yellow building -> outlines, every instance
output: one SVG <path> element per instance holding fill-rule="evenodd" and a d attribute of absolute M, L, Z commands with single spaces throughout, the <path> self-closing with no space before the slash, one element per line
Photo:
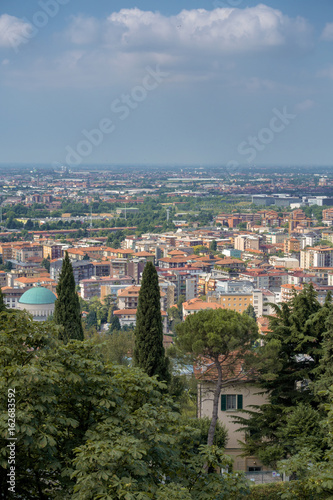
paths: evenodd
<path fill-rule="evenodd" d="M 239 313 L 243 313 L 249 305 L 253 305 L 253 293 L 243 293 L 239 292 L 237 293 L 231 293 L 221 294 L 217 302 L 224 308 L 228 309 L 233 310 Z M 208 303 L 213 298 L 208 297 Z"/>
<path fill-rule="evenodd" d="M 284 253 L 287 253 L 300 252 L 301 248 L 301 242 L 296 238 L 292 237 L 287 239 L 284 241 Z"/>

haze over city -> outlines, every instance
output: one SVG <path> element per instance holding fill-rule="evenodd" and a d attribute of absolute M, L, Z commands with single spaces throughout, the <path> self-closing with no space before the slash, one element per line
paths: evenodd
<path fill-rule="evenodd" d="M 331 165 L 332 88 L 333 6 L 330 0 L 315 2 L 307 0 L 257 2 L 253 0 L 157 2 L 59 0 L 52 2 L 18 0 L 14 2 L 6 0 L 0 6 L 0 64 L 1 120 L 0 129 L 1 163 L 42 163 L 53 166 L 90 164 L 211 165 Z"/>

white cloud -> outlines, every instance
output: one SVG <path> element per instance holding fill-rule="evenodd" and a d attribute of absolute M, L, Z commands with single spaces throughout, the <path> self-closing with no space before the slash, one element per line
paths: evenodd
<path fill-rule="evenodd" d="M 147 66 L 159 66 L 170 73 L 169 81 L 176 83 L 189 82 L 199 82 L 217 79 L 227 85 L 238 83 L 239 77 L 235 77 L 247 63 L 247 56 L 252 54 L 255 67 L 251 68 L 254 77 L 256 68 L 265 65 L 265 55 L 274 58 L 280 51 L 292 59 L 297 51 L 306 49 L 312 46 L 312 29 L 306 20 L 300 17 L 290 18 L 279 11 L 261 4 L 252 8 L 216 8 L 210 11 L 203 9 L 184 10 L 174 16 L 165 16 L 158 12 L 144 11 L 137 8 L 120 10 L 101 20 L 91 17 L 78 16 L 71 18 L 68 28 L 62 33 L 57 35 L 56 54 L 53 58 L 42 56 L 34 59 L 24 71 L 8 71 L 6 81 L 8 85 L 16 84 L 19 72 L 22 76 L 20 82 L 33 86 L 41 86 L 48 84 L 52 86 L 73 87 L 111 86 L 128 82 L 140 81 Z M 261 80 L 250 82 L 253 91 L 260 91 L 260 86 L 269 91 L 274 91 L 274 82 Z"/>
<path fill-rule="evenodd" d="M 97 19 L 89 17 L 78 16 L 73 18 L 70 26 L 67 32 L 67 35 L 71 43 L 78 45 L 83 45 L 90 44 L 96 41 L 98 36 L 99 30 L 99 23 Z"/>
<path fill-rule="evenodd" d="M 295 109 L 299 112 L 306 111 L 314 107 L 315 103 L 314 101 L 310 99 L 307 99 L 303 101 L 296 104 Z"/>
<path fill-rule="evenodd" d="M 321 36 L 321 39 L 325 41 L 333 41 L 333 23 L 328 23 L 326 24 Z"/>
<path fill-rule="evenodd" d="M 31 31 L 32 27 L 29 23 L 22 20 L 16 17 L 5 14 L 0 15 L 0 48 L 5 48 L 9 47 L 16 48 L 23 43 L 26 43 L 29 39 L 29 34 Z"/>
<path fill-rule="evenodd" d="M 137 8 L 133 9 L 124 9 L 111 15 L 108 19 L 108 35 L 113 43 L 118 40 L 118 47 L 125 51 L 136 50 L 148 50 L 153 47 L 172 51 L 189 49 L 193 51 L 211 51 L 215 53 L 261 51 L 268 48 L 285 46 L 289 44 L 304 48 L 312 44 L 312 29 L 305 19 L 299 17 L 292 19 L 285 15 L 280 11 L 261 4 L 255 7 L 242 9 L 234 8 L 219 8 L 209 11 L 204 9 L 184 10 L 176 16 L 166 17 L 157 12 L 143 11 Z"/>

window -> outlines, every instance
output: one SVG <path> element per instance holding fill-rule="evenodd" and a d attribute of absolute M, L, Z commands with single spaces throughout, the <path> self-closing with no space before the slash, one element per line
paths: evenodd
<path fill-rule="evenodd" d="M 227 395 L 226 398 L 226 410 L 233 410 L 237 409 L 236 404 L 237 406 L 236 395 Z"/>
<path fill-rule="evenodd" d="M 251 466 L 248 467 L 248 472 L 260 472 L 262 469 L 262 467 L 258 466 L 249 467 Z"/>
<path fill-rule="evenodd" d="M 221 395 L 221 411 L 232 411 L 239 410 L 243 408 L 243 395 L 239 394 L 240 395 L 231 395 L 227 394 L 229 395 Z"/>

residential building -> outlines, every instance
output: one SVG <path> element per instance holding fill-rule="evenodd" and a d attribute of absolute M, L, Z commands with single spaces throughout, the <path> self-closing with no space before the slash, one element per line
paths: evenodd
<path fill-rule="evenodd" d="M 100 298 L 101 294 L 101 286 L 111 284 L 114 282 L 114 278 L 110 277 L 99 277 L 93 276 L 89 279 L 80 280 L 79 287 L 80 285 L 80 294 L 83 299 L 88 301 L 95 297 Z"/>
<path fill-rule="evenodd" d="M 251 249 L 252 250 L 259 250 L 260 248 L 260 238 L 257 236 L 250 235 L 246 234 L 247 235 L 241 234 L 243 235 L 236 236 L 234 242 L 234 248 L 237 250 L 243 251 Z"/>
<path fill-rule="evenodd" d="M 286 269 L 294 269 L 299 268 L 299 260 L 295 258 L 289 257 L 279 257 L 273 256 L 269 258 L 269 263 L 277 267 L 282 267 Z"/>
<path fill-rule="evenodd" d="M 43 244 L 42 248 L 43 252 L 43 258 L 52 260 L 54 259 L 58 259 L 63 257 L 63 249 L 62 245 L 51 242 L 48 242 Z"/>
<path fill-rule="evenodd" d="M 256 456 L 251 456 L 243 457 L 240 441 L 246 441 L 246 435 L 244 431 L 240 431 L 240 424 L 235 423 L 234 417 L 244 415 L 241 411 L 247 409 L 253 411 L 253 406 L 260 406 L 268 402 L 268 397 L 258 391 L 258 387 L 253 383 L 256 382 L 243 371 L 241 361 L 230 377 L 230 383 L 225 379 L 228 366 L 224 370 L 224 383 L 219 397 L 218 420 L 226 427 L 228 435 L 228 439 L 225 450 L 226 454 L 230 456 L 234 459 L 234 471 L 250 472 L 264 470 L 265 468 Z M 213 408 L 213 397 L 215 386 L 214 381 L 216 378 L 216 369 L 210 360 L 205 360 L 193 368 L 198 382 L 197 411 L 198 418 L 209 417 L 211 420 Z"/>
<path fill-rule="evenodd" d="M 3 288 L 2 286 L 2 290 L 4 301 L 4 303 L 8 308 L 12 309 L 16 309 L 17 307 L 18 302 L 20 298 L 28 289 L 29 288 L 14 287 L 8 286 L 4 286 Z"/>
<path fill-rule="evenodd" d="M 93 276 L 94 272 L 94 268 L 93 264 L 89 261 L 85 260 L 78 260 L 76 261 L 72 261 L 73 272 L 76 286 L 78 286 L 80 282 L 84 279 L 89 279 Z M 55 280 L 58 281 L 61 270 L 62 269 L 63 259 L 57 259 L 50 262 L 50 277 Z"/>
<path fill-rule="evenodd" d="M 291 237 L 284 240 L 284 253 L 289 254 L 293 253 L 300 252 L 301 248 L 301 242 L 299 239 L 292 237 Z"/>
<path fill-rule="evenodd" d="M 234 292 L 230 293 L 226 292 L 220 292 L 217 301 L 224 309 L 228 309 L 233 310 L 239 313 L 243 313 L 248 307 L 248 306 L 253 304 L 253 297 L 252 292 Z M 215 301 L 214 297 L 207 297 L 208 303 Z"/>
<path fill-rule="evenodd" d="M 329 267 L 333 267 L 333 248 L 326 246 L 318 246 L 306 248 L 300 252 L 301 258 L 300 267 L 304 269 L 316 268 Z"/>
<path fill-rule="evenodd" d="M 257 289 L 253 291 L 253 302 L 252 302 L 257 318 L 267 315 L 274 314 L 275 310 L 270 304 L 277 304 L 276 295 L 272 291 L 265 289 Z"/>
<path fill-rule="evenodd" d="M 281 288 L 281 302 L 287 302 L 293 298 L 295 292 L 298 293 L 302 291 L 303 287 L 302 285 L 298 285 L 284 284 Z"/>

